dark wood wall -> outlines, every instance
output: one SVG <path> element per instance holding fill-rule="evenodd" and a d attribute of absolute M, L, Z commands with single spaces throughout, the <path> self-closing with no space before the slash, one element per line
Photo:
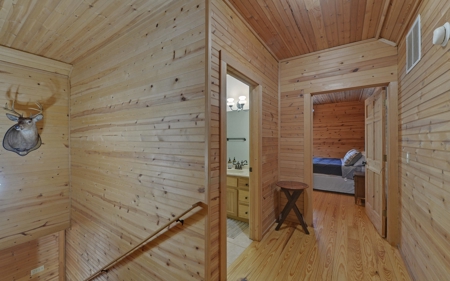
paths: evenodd
<path fill-rule="evenodd" d="M 354 101 L 350 102 L 332 103 L 326 104 L 314 105 L 313 120 L 313 157 L 339 158 L 343 158 L 348 150 L 355 148 L 360 151 L 364 151 L 365 142 L 364 101 Z"/>

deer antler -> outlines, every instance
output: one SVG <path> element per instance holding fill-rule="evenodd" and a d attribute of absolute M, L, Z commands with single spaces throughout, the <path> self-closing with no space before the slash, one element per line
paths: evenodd
<path fill-rule="evenodd" d="M 29 108 L 32 110 L 34 110 L 39 111 L 39 112 L 29 117 L 29 118 L 33 118 L 42 113 L 43 109 L 42 105 L 38 102 L 35 102 L 35 103 L 38 107 L 38 109 L 34 108 Z"/>
<path fill-rule="evenodd" d="M 16 115 L 21 116 L 19 117 L 23 117 L 24 116 L 16 111 L 15 110 L 14 108 L 15 100 L 12 101 L 12 105 L 11 109 L 9 108 L 8 107 L 8 103 L 6 103 L 4 108 L 5 110 L 15 114 Z"/>

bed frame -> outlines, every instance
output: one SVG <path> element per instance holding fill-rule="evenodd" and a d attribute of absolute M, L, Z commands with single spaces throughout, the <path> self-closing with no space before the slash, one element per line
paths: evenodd
<path fill-rule="evenodd" d="M 360 165 L 356 166 L 343 166 L 341 159 L 333 158 L 324 158 L 314 157 L 313 162 L 313 182 L 314 184 L 313 189 L 318 190 L 334 192 L 348 194 L 354 194 L 354 186 L 353 173 L 356 171 L 360 171 L 364 168 Z"/>
<path fill-rule="evenodd" d="M 326 191 L 347 194 L 354 194 L 354 180 L 344 178 L 340 176 L 315 173 L 313 175 L 313 182 L 314 184 L 313 189 L 316 190 Z"/>

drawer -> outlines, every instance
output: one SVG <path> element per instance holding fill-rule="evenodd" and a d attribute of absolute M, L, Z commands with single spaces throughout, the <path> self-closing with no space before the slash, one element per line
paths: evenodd
<path fill-rule="evenodd" d="M 248 219 L 249 217 L 249 207 L 250 206 L 246 205 L 239 204 L 238 212 L 238 216 L 242 218 Z"/>
<path fill-rule="evenodd" d="M 249 188 L 249 178 L 247 178 L 239 177 L 238 180 L 238 187 L 241 188 L 248 190 Z"/>
<path fill-rule="evenodd" d="M 239 202 L 244 202 L 248 204 L 249 202 L 249 191 L 241 190 L 239 190 Z"/>
<path fill-rule="evenodd" d="M 238 186 L 238 178 L 236 177 L 227 177 L 227 186 L 236 187 Z"/>

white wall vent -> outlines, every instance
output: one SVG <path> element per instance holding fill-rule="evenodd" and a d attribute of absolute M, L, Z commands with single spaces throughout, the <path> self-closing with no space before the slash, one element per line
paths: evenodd
<path fill-rule="evenodd" d="M 413 25 L 409 31 L 406 37 L 406 70 L 408 74 L 416 64 L 420 61 L 421 57 L 421 23 L 420 16 L 419 14 Z"/>

